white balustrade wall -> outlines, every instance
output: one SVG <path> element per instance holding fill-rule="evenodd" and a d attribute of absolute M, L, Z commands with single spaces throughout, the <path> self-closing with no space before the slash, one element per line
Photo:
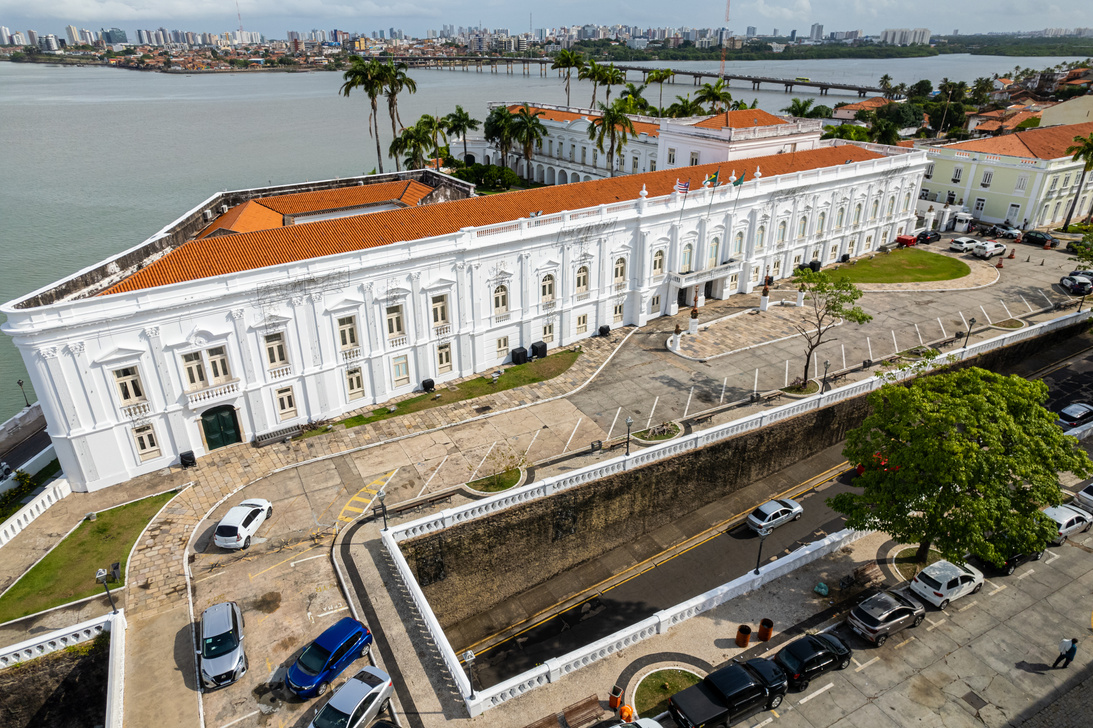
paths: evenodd
<path fill-rule="evenodd" d="M 872 391 L 886 383 L 886 378 L 874 377 L 752 415 L 646 449 L 506 491 L 498 495 L 392 527 L 382 533 L 383 542 L 472 717 L 502 703 L 625 648 L 754 589 L 865 535 L 847 529 L 804 547 L 762 568 L 759 576 L 750 573 L 602 639 L 489 688 L 475 691 L 472 700 L 468 677 L 398 546 L 399 542 L 463 523 L 630 469 L 687 452 L 787 418 Z M 951 353 L 959 361 L 1093 318 L 1093 311 L 1082 311 L 1004 334 Z M 910 377 L 912 372 L 892 372 L 894 378 Z M 941 357 L 937 365 L 944 366 L 950 357 Z"/>
<path fill-rule="evenodd" d="M 22 508 L 6 520 L 0 526 L 0 547 L 4 546 L 53 504 L 71 494 L 71 487 L 67 479 L 59 478 L 46 485 L 42 492 L 36 496 Z"/>

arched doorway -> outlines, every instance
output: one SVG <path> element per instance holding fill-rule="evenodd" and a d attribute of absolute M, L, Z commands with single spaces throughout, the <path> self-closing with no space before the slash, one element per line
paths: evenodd
<path fill-rule="evenodd" d="M 548 167 L 546 173 L 546 185 L 555 185 L 555 169 L 552 167 Z"/>
<path fill-rule="evenodd" d="M 568 183 L 568 176 L 566 171 L 562 170 L 558 172 L 558 184 L 563 185 Z"/>
<path fill-rule="evenodd" d="M 469 166 L 475 164 L 475 155 L 468 153 L 464 159 L 465 164 Z"/>
<path fill-rule="evenodd" d="M 241 442 L 241 435 L 235 410 L 231 405 L 225 405 L 208 410 L 201 415 L 201 419 L 207 450 L 211 451 L 229 445 Z"/>

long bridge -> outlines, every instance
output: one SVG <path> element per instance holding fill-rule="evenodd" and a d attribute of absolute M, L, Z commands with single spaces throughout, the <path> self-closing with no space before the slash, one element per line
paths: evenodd
<path fill-rule="evenodd" d="M 538 66 L 537 75 L 545 78 L 554 60 L 549 58 L 529 58 L 462 56 L 435 57 L 431 56 L 396 56 L 388 57 L 406 63 L 412 67 L 483 72 L 487 67 L 491 73 L 498 73 L 500 68 L 510 75 L 518 71 L 523 75 L 531 76 L 533 66 Z M 782 85 L 786 93 L 791 93 L 795 87 L 817 88 L 820 96 L 827 95 L 831 89 L 855 93 L 864 99 L 869 93 L 882 94 L 883 90 L 877 87 L 819 81 L 806 78 L 785 78 L 688 70 L 669 69 L 675 74 L 668 83 L 676 84 L 675 76 L 692 78 L 693 85 L 698 86 L 706 79 L 724 79 L 728 85 L 733 81 L 750 83 L 753 91 L 759 91 L 762 84 L 777 86 Z M 623 74 L 625 82 L 629 73 L 641 74 L 643 84 L 650 72 L 659 69 L 614 64 Z M 558 75 L 562 76 L 562 69 L 558 69 Z"/>

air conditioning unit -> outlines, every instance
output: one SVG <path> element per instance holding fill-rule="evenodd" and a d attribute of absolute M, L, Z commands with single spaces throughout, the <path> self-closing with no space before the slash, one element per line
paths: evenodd
<path fill-rule="evenodd" d="M 211 221 L 214 216 L 213 210 L 205 210 L 203 213 L 203 217 L 205 221 Z"/>
<path fill-rule="evenodd" d="M 229 208 L 226 204 L 222 204 L 219 208 L 220 215 L 221 214 L 223 214 L 227 212 Z"/>

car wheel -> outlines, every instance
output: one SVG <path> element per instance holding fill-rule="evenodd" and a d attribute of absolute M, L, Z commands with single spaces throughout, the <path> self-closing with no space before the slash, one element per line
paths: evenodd
<path fill-rule="evenodd" d="M 316 691 L 316 696 L 322 696 L 328 691 L 329 687 L 329 683 L 325 682 L 321 682 Z"/>
<path fill-rule="evenodd" d="M 390 707 L 390 699 L 386 699 L 380 708 L 379 713 L 383 713 L 388 711 Z"/>
<path fill-rule="evenodd" d="M 974 587 L 971 593 L 976 594 L 980 592 L 982 588 L 983 584 L 981 582 Z"/>
<path fill-rule="evenodd" d="M 1046 551 L 1042 550 L 1033 555 L 1032 560 L 1037 561 L 1041 560 L 1045 552 Z"/>
<path fill-rule="evenodd" d="M 271 518 L 273 513 L 273 509 L 271 505 L 269 508 L 268 506 L 266 513 L 266 517 L 267 519 Z"/>
<path fill-rule="evenodd" d="M 888 640 L 888 635 L 879 635 L 874 641 L 875 647 L 880 647 Z"/>
<path fill-rule="evenodd" d="M 842 670 L 846 669 L 849 665 L 851 661 L 850 656 L 845 656 L 839 664 L 837 669 Z"/>
<path fill-rule="evenodd" d="M 1082 530 L 1083 533 L 1088 532 L 1093 524 L 1093 522 L 1087 522 L 1085 526 Z"/>
<path fill-rule="evenodd" d="M 251 544 L 251 538 L 248 536 L 245 540 L 242 547 L 244 550 L 248 549 Z"/>
<path fill-rule="evenodd" d="M 1013 574 L 1015 572 L 1016 566 L 1015 564 L 1011 564 L 1006 567 L 1004 574 L 1008 576 Z"/>
<path fill-rule="evenodd" d="M 800 520 L 803 514 L 799 513 L 795 515 L 793 519 L 795 521 Z M 1087 529 L 1088 531 L 1088 527 L 1087 525 Z"/>
<path fill-rule="evenodd" d="M 1068 540 L 1068 535 L 1064 535 L 1060 537 L 1060 539 L 1056 541 L 1056 545 L 1061 546 L 1065 544 Z"/>
<path fill-rule="evenodd" d="M 810 680 L 804 680 L 797 683 L 796 689 L 798 692 L 802 692 L 806 691 L 810 684 Z"/>
<path fill-rule="evenodd" d="M 940 610 L 944 610 L 949 604 L 949 600 L 945 599 L 938 605 Z"/>
<path fill-rule="evenodd" d="M 918 614 L 915 618 L 911 626 L 913 628 L 917 628 L 924 620 L 924 614 Z"/>
<path fill-rule="evenodd" d="M 779 707 L 783 700 L 783 695 L 774 695 L 768 703 L 767 708 L 769 710 L 775 709 Z"/>

